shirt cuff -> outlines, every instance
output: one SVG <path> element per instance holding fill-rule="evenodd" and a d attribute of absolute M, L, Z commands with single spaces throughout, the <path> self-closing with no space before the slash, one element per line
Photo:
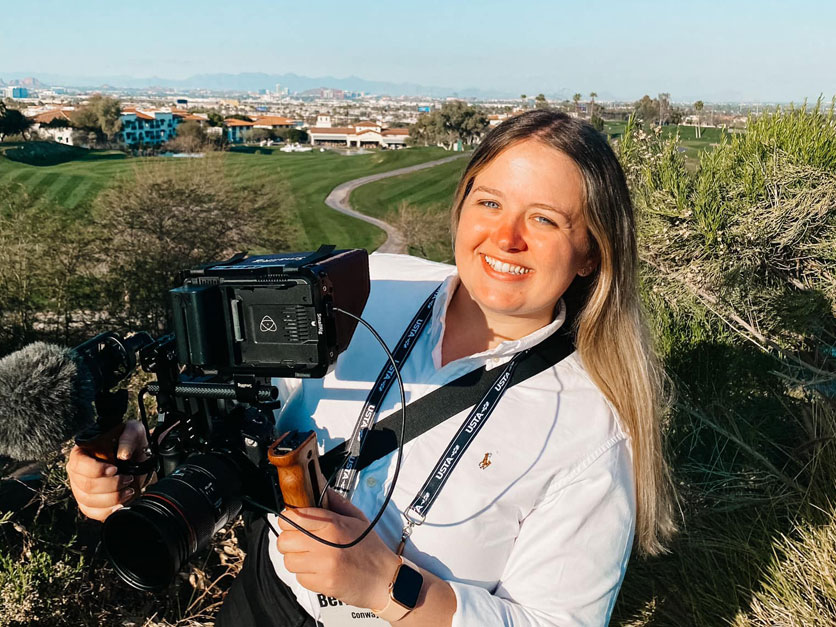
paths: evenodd
<path fill-rule="evenodd" d="M 518 606 L 505 599 L 493 595 L 487 590 L 478 586 L 447 580 L 453 590 L 456 598 L 456 610 L 453 616 L 451 627 L 484 627 L 485 625 L 522 627 L 526 626 L 537 627 L 544 624 Z"/>
<path fill-rule="evenodd" d="M 484 599 L 479 597 L 485 596 L 490 597 L 490 593 L 485 589 L 470 585 L 464 584 L 457 582 L 447 581 L 453 590 L 456 598 L 456 609 L 452 620 L 451 627 L 467 627 L 474 626 L 480 623 L 484 625 L 485 611 L 485 603 L 490 603 L 490 599 Z"/>

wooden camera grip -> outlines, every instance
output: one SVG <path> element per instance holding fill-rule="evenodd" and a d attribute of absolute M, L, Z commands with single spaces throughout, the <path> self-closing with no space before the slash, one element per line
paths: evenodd
<path fill-rule="evenodd" d="M 316 436 L 312 430 L 307 435 L 292 431 L 286 433 L 276 440 L 268 449 L 268 460 L 277 468 L 279 484 L 285 504 L 290 507 L 317 507 L 317 499 L 327 483 L 320 470 Z M 320 506 L 327 509 L 328 505 L 326 492 Z M 304 441 L 297 442 L 304 436 Z"/>

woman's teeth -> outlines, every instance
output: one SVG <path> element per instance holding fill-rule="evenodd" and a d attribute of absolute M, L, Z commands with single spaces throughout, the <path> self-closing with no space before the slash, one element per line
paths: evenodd
<path fill-rule="evenodd" d="M 506 262 L 502 262 L 487 255 L 483 255 L 485 260 L 492 269 L 498 272 L 514 274 L 520 275 L 529 273 L 532 270 L 519 266 L 510 264 Z"/>

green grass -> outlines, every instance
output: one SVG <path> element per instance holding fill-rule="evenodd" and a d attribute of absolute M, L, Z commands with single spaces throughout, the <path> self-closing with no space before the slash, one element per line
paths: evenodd
<path fill-rule="evenodd" d="M 297 247 L 304 249 L 314 248 L 323 243 L 330 243 L 342 247 L 359 247 L 374 251 L 385 239 L 385 234 L 377 228 L 334 211 L 323 203 L 328 194 L 336 185 L 359 177 L 404 167 L 448 156 L 448 152 L 435 148 L 415 148 L 407 150 L 344 156 L 334 152 L 284 153 L 276 151 L 269 155 L 232 153 L 228 155 L 229 168 L 243 184 L 248 180 L 275 180 L 278 185 L 285 180 L 291 193 L 288 201 L 295 212 L 303 232 Z"/>
<path fill-rule="evenodd" d="M 417 172 L 385 179 L 361 186 L 352 192 L 350 201 L 353 208 L 365 214 L 387 220 L 393 218 L 402 202 L 407 202 L 417 207 L 426 209 L 441 206 L 450 207 L 458 180 L 468 161 L 467 157 Z"/>
<path fill-rule="evenodd" d="M 381 244 L 385 238 L 384 233 L 375 227 L 335 212 L 323 204 L 327 194 L 338 184 L 358 177 L 408 166 L 448 156 L 447 152 L 437 148 L 413 148 L 408 150 L 374 152 L 362 155 L 344 156 L 332 151 L 288 154 L 264 148 L 260 153 L 230 152 L 225 157 L 231 174 L 236 182 L 244 185 L 249 181 L 267 181 L 290 191 L 287 201 L 297 216 L 301 229 L 295 248 L 309 249 L 323 243 L 333 243 L 340 247 L 360 247 L 372 250 Z M 24 149 L 22 153 L 46 155 L 41 161 L 49 165 L 33 165 L 38 161 L 31 157 L 28 164 L 20 160 L 21 144 L 0 144 L 0 184 L 15 183 L 23 185 L 28 193 L 39 199 L 70 211 L 83 213 L 100 192 L 121 176 L 131 176 L 141 160 L 109 151 L 86 151 L 78 148 L 68 152 L 58 149 L 61 159 L 73 154 L 74 158 L 60 163 L 52 163 L 59 157 L 50 156 L 41 143 L 39 150 Z M 178 160 L 172 160 L 172 167 L 177 167 Z M 18 160 L 10 158 L 12 152 Z"/>
<path fill-rule="evenodd" d="M 34 142 L 41 145 L 40 152 L 36 153 L 27 147 L 16 144 L 0 144 L 0 184 L 15 183 L 23 185 L 27 192 L 36 198 L 68 210 L 88 205 L 100 191 L 118 177 L 132 171 L 134 160 L 128 159 L 125 154 L 112 151 L 89 151 L 76 148 L 69 152 L 59 150 L 57 156 L 45 153 L 42 146 L 46 142 Z M 52 162 L 74 154 L 74 159 L 56 163 Z M 47 155 L 40 161 L 30 158 L 33 154 Z M 28 162 L 20 161 L 21 155 L 26 155 Z"/>

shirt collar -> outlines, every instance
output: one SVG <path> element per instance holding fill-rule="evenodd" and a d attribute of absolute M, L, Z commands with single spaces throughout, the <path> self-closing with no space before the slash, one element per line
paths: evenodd
<path fill-rule="evenodd" d="M 469 356 L 462 359 L 476 360 L 488 364 L 489 368 L 498 365 L 519 352 L 537 345 L 557 331 L 564 324 L 566 317 L 566 306 L 562 298 L 558 302 L 557 312 L 552 322 L 521 338 L 514 340 L 505 340 L 495 347 Z M 441 356 L 442 340 L 446 327 L 446 313 L 453 296 L 460 282 L 459 275 L 455 273 L 446 278 L 440 288 L 433 309 L 429 335 L 433 362 L 437 368 L 441 368 Z"/>

